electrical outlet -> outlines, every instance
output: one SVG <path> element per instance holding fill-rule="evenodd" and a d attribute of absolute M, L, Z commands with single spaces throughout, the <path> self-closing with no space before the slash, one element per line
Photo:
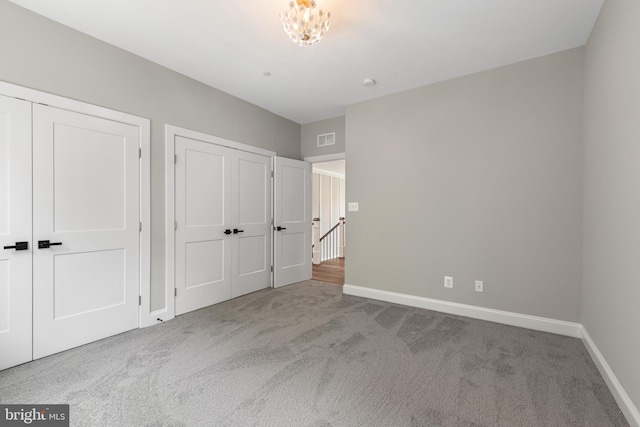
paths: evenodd
<path fill-rule="evenodd" d="M 475 283 L 475 291 L 481 293 L 483 292 L 483 281 L 476 280 Z"/>
<path fill-rule="evenodd" d="M 444 287 L 447 288 L 453 288 L 453 278 L 450 276 L 445 276 L 444 279 Z"/>

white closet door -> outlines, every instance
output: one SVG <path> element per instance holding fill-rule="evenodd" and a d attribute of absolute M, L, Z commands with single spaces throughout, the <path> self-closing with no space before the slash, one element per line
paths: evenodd
<path fill-rule="evenodd" d="M 32 278 L 31 215 L 32 211 L 31 198 L 32 177 L 31 164 L 31 103 L 11 98 L 0 96 L 0 370 L 32 360 Z M 27 250 L 19 245 L 15 248 L 17 242 L 28 245 Z"/>
<path fill-rule="evenodd" d="M 220 146 L 182 137 L 176 137 L 175 150 L 177 158 L 175 166 L 175 216 L 176 220 L 175 245 L 175 285 L 176 289 L 175 310 L 177 315 L 211 305 L 231 298 L 231 252 L 232 230 L 231 167 L 233 151 Z"/>
<path fill-rule="evenodd" d="M 275 157 L 274 180 L 275 195 L 274 200 L 274 217 L 275 229 L 274 246 L 275 272 L 274 286 L 278 287 L 310 279 L 312 275 L 311 254 L 312 247 L 311 236 L 312 227 L 311 208 L 311 164 L 307 162 Z"/>
<path fill-rule="evenodd" d="M 233 247 L 232 268 L 233 273 L 232 286 L 232 296 L 236 297 L 269 287 L 271 283 L 271 172 L 271 158 L 256 154 L 233 150 L 236 157 L 233 166 L 233 208 L 234 214 L 233 229 L 234 233 L 232 243 Z"/>
<path fill-rule="evenodd" d="M 138 127 L 41 105 L 33 104 L 33 233 L 34 243 L 33 258 L 34 358 L 38 358 L 138 327 L 139 265 L 139 136 Z"/>

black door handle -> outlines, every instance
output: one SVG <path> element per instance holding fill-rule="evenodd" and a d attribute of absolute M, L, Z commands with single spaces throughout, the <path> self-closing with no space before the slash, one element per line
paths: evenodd
<path fill-rule="evenodd" d="M 51 246 L 63 245 L 62 244 L 62 242 L 51 242 L 48 240 L 39 240 L 38 243 L 38 249 L 43 249 L 48 248 Z"/>
<path fill-rule="evenodd" d="M 224 232 L 224 234 L 228 235 L 232 233 L 233 232 L 229 229 L 226 229 Z"/>
<path fill-rule="evenodd" d="M 234 227 L 233 232 L 233 234 L 236 234 L 244 232 L 244 230 L 235 229 Z"/>
<path fill-rule="evenodd" d="M 286 227 L 284 227 L 278 226 L 277 229 L 277 231 L 286 230 Z"/>
<path fill-rule="evenodd" d="M 14 246 L 4 246 L 4 249 L 14 249 L 17 251 L 24 250 L 28 250 L 28 243 L 27 241 L 23 241 L 21 242 L 16 242 Z"/>

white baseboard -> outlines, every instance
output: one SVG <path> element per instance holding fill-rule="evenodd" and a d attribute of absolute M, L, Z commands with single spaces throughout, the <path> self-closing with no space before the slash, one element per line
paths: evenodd
<path fill-rule="evenodd" d="M 622 386 L 611 368 L 584 327 L 582 325 L 582 339 L 591 357 L 605 381 L 614 398 L 625 416 L 631 427 L 640 427 L 640 413 L 638 409 L 634 404 Z"/>
<path fill-rule="evenodd" d="M 438 300 L 381 290 L 345 284 L 343 288 L 344 294 L 362 297 L 431 310 L 514 326 L 558 334 L 577 338 L 581 338 L 582 324 L 564 321 L 504 311 Z"/>

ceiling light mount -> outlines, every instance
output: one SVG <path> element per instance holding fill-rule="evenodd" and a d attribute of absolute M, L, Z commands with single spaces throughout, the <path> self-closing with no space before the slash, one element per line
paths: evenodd
<path fill-rule="evenodd" d="M 370 87 L 375 86 L 377 82 L 374 79 L 370 78 L 365 78 L 362 83 L 364 87 Z"/>
<path fill-rule="evenodd" d="M 315 0 L 294 0 L 290 1 L 288 10 L 280 15 L 280 19 L 283 25 L 284 30 L 292 41 L 299 46 L 310 46 L 319 42 L 330 27 L 330 23 L 331 13 L 317 8 L 317 4 Z"/>

